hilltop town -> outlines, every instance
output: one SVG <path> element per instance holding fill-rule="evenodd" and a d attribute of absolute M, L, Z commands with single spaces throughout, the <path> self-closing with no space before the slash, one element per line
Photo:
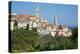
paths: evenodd
<path fill-rule="evenodd" d="M 39 10 L 39 6 L 36 7 L 36 12 L 34 16 L 33 15 L 29 15 L 25 14 L 26 15 L 21 14 L 23 15 L 17 15 L 16 12 L 13 12 L 9 14 L 10 18 L 10 29 L 12 32 L 15 28 L 16 27 L 18 28 L 16 29 L 22 29 L 20 28 L 24 29 L 29 28 L 27 29 L 32 30 L 32 28 L 36 28 L 37 29 L 37 33 L 43 36 L 46 35 L 51 34 L 54 38 L 55 35 L 62 36 L 70 37 L 72 34 L 72 33 L 66 25 L 58 25 L 57 22 L 57 18 L 58 17 L 54 16 L 54 21 L 53 19 L 54 24 L 50 24 L 45 18 L 44 20 L 42 16 L 40 16 Z M 16 25 L 16 26 L 15 26 L 15 25 Z"/>

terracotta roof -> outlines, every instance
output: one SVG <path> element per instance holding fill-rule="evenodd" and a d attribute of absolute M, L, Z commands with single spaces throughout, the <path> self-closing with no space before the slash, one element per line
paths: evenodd
<path fill-rule="evenodd" d="M 25 15 L 21 14 L 23 15 L 16 15 L 16 19 L 25 19 L 30 20 L 34 20 L 39 19 L 35 16 L 29 15 Z"/>
<path fill-rule="evenodd" d="M 19 19 L 28 19 L 33 16 L 30 15 L 16 15 L 16 18 Z"/>

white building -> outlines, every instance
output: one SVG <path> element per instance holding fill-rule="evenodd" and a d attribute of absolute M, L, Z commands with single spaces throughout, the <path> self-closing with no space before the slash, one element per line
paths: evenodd
<path fill-rule="evenodd" d="M 17 17 L 17 25 L 19 30 L 21 28 L 26 29 L 27 26 L 29 26 L 29 30 L 33 30 L 30 28 L 35 27 L 36 29 L 37 25 L 37 20 L 38 22 L 37 18 L 33 17 L 35 16 L 27 15 L 17 15 L 16 19 Z"/>
<path fill-rule="evenodd" d="M 54 21 L 53 19 L 54 23 L 55 24 L 49 24 L 47 20 L 43 19 L 44 18 L 40 16 L 39 10 L 39 6 L 37 6 L 36 11 L 36 15 L 35 16 L 29 15 L 16 15 L 16 13 L 11 13 L 11 22 L 10 20 L 11 27 L 10 25 L 11 30 L 14 30 L 14 25 L 16 20 L 17 24 L 17 28 L 19 29 L 23 28 L 24 29 L 29 28 L 29 30 L 32 30 L 32 27 L 36 28 L 38 33 L 43 35 L 47 35 L 50 34 L 54 37 L 56 34 L 60 36 L 67 36 L 68 37 L 72 35 L 71 31 L 69 31 L 68 27 L 62 25 L 58 25 L 57 22 L 57 18 L 58 17 L 54 16 Z"/>

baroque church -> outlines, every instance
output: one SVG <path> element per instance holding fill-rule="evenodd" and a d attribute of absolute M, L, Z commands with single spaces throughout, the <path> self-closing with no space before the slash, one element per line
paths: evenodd
<path fill-rule="evenodd" d="M 9 14 L 10 18 L 9 16 L 10 20 L 9 18 L 10 22 L 10 29 L 12 32 L 15 28 L 16 26 L 18 30 L 19 29 L 22 29 L 20 28 L 25 29 L 33 30 L 32 29 L 33 27 L 37 29 L 37 33 L 41 34 L 42 35 L 46 35 L 50 34 L 54 37 L 57 33 L 58 36 L 67 36 L 68 37 L 72 35 L 71 31 L 70 30 L 67 26 L 59 25 L 57 23 L 57 18 L 58 17 L 54 16 L 54 24 L 48 24 L 50 23 L 46 20 L 42 18 L 44 17 L 40 16 L 39 10 L 39 6 L 36 7 L 36 12 L 35 16 L 29 15 L 24 14 L 26 15 L 18 15 L 14 12 L 13 12 Z"/>

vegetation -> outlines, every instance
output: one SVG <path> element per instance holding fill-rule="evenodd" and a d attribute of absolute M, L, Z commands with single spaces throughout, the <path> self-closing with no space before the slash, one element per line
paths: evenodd
<path fill-rule="evenodd" d="M 61 37 L 57 36 L 53 37 L 49 34 L 50 35 L 41 36 L 38 34 L 36 28 L 34 28 L 30 31 L 31 30 L 16 29 L 15 30 L 11 32 L 11 48 L 12 52 L 30 52 L 34 51 L 32 52 L 37 51 L 42 51 L 53 50 L 57 50 L 70 49 L 77 49 L 78 45 L 78 40 L 77 42 L 78 36 L 78 29 L 76 28 L 72 30 L 72 34 L 73 33 L 71 37 L 67 37 L 59 36 Z"/>

